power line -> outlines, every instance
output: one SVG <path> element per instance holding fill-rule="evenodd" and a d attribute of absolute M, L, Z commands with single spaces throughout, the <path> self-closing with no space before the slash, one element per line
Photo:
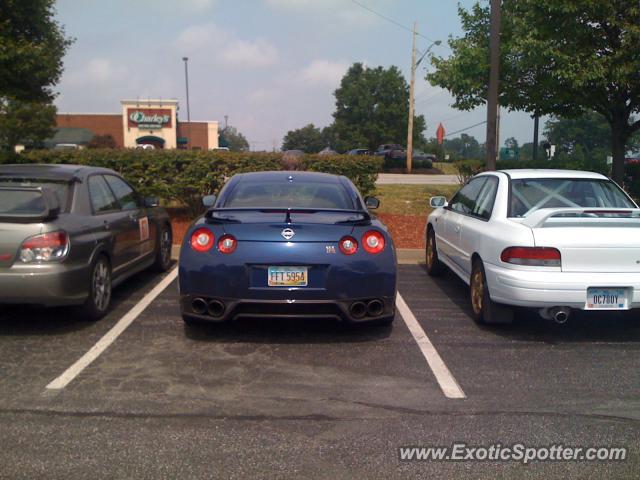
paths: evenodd
<path fill-rule="evenodd" d="M 444 136 L 447 137 L 460 133 L 464 132 L 471 129 L 487 123 L 487 119 L 483 121 L 468 127 L 449 133 Z"/>
<path fill-rule="evenodd" d="M 367 6 L 368 5 L 363 4 L 356 0 L 350 0 L 355 4 L 375 15 L 403 29 L 409 32 L 413 33 L 413 29 L 397 21 L 374 10 Z M 430 42 L 435 43 L 435 41 L 417 32 L 416 35 Z"/>

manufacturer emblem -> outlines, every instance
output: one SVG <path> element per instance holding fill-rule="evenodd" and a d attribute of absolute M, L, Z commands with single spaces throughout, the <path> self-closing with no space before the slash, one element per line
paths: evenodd
<path fill-rule="evenodd" d="M 336 252 L 335 247 L 333 246 L 326 246 L 326 253 L 329 254 L 335 254 Z"/>
<path fill-rule="evenodd" d="M 288 228 L 285 228 L 281 233 L 281 234 L 286 240 L 290 240 L 295 234 L 295 233 L 292 229 Z"/>

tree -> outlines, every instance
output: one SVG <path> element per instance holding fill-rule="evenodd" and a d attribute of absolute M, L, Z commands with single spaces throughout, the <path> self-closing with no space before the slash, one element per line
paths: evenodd
<path fill-rule="evenodd" d="M 28 102 L 0 98 L 0 145 L 12 151 L 17 144 L 30 145 L 37 144 L 44 139 L 53 135 L 55 122 L 56 108 L 49 103 L 40 101 Z"/>
<path fill-rule="evenodd" d="M 0 79 L 0 96 L 23 101 L 51 101 L 54 97 L 53 86 L 58 82 L 63 70 L 62 58 L 72 41 L 64 35 L 64 30 L 54 18 L 54 0 L 3 0 L 0 10 Z"/>
<path fill-rule="evenodd" d="M 484 157 L 482 148 L 476 138 L 463 132 L 460 137 L 445 139 L 443 143 L 444 151 L 449 154 L 452 160 L 467 159 L 480 159 Z"/>
<path fill-rule="evenodd" d="M 282 150 L 301 150 L 307 153 L 317 153 L 327 146 L 327 141 L 321 129 L 317 128 L 311 123 L 302 128 L 290 131 L 289 130 L 283 139 Z"/>
<path fill-rule="evenodd" d="M 368 68 L 359 63 L 354 63 L 342 78 L 340 86 L 334 93 L 336 101 L 336 110 L 333 114 L 334 122 L 328 132 L 332 142 L 331 146 L 338 151 L 361 147 L 374 150 L 382 143 L 392 143 L 405 144 L 407 137 L 409 105 L 409 88 L 399 69 L 394 66 L 386 69 L 382 67 Z M 426 127 L 424 116 L 420 115 L 414 118 L 414 143 L 424 142 L 422 134 Z"/>
<path fill-rule="evenodd" d="M 640 46 L 640 9 L 636 0 L 625 0 L 606 2 L 599 0 L 503 0 L 501 42 L 501 81 L 500 104 L 514 110 L 521 110 L 540 115 L 551 114 L 568 118 L 579 116 L 585 112 L 594 111 L 602 115 L 611 127 L 611 148 L 613 156 L 612 178 L 622 184 L 627 141 L 640 129 L 640 120 L 634 120 L 634 114 L 640 112 L 640 59 L 636 52 Z M 475 4 L 469 11 L 459 8 L 464 36 L 449 41 L 453 54 L 448 58 L 434 58 L 433 63 L 437 70 L 426 77 L 434 84 L 448 89 L 456 99 L 455 107 L 467 110 L 485 103 L 489 70 L 488 51 L 489 8 Z"/>
<path fill-rule="evenodd" d="M 224 144 L 228 147 L 230 151 L 248 151 L 250 147 L 249 143 L 244 135 L 238 131 L 235 127 L 229 125 L 223 129 L 220 135 L 222 137 L 220 140 L 220 145 Z"/>
<path fill-rule="evenodd" d="M 54 0 L 3 0 L 0 10 L 0 143 L 12 149 L 17 143 L 36 143 L 52 135 L 56 109 L 51 103 L 55 95 L 53 88 L 58 81 L 63 71 L 62 58 L 72 41 L 65 37 L 63 28 L 54 20 Z"/>

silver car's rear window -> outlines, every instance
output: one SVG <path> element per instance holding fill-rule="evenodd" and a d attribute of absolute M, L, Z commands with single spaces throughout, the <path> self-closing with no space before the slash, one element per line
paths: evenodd
<path fill-rule="evenodd" d="M 294 208 L 343 209 L 347 210 L 354 209 L 354 202 L 350 199 L 344 186 L 339 183 L 322 183 L 298 181 L 293 183 L 287 182 L 263 182 L 241 181 L 230 193 L 223 207 L 232 208 Z"/>
<path fill-rule="evenodd" d="M 41 195 L 32 192 L 0 190 L 0 212 L 14 214 L 37 214 L 44 210 L 44 202 Z M 6 186 L 17 187 L 45 187 L 51 190 L 57 197 L 61 208 L 61 212 L 68 212 L 70 205 L 70 197 L 71 187 L 69 182 L 62 180 L 41 179 L 10 177 L 0 177 L 0 187 Z"/>
<path fill-rule="evenodd" d="M 511 181 L 511 188 L 509 217 L 524 217 L 529 213 L 542 208 L 636 208 L 636 206 L 620 188 L 613 181 L 594 179 L 579 179 L 538 178 L 534 179 L 515 179 Z"/>

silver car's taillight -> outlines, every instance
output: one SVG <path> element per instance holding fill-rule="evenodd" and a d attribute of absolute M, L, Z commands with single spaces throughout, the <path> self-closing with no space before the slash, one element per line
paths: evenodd
<path fill-rule="evenodd" d="M 69 251 L 69 238 L 66 232 L 62 231 L 57 231 L 48 233 L 42 234 L 27 238 L 22 244 L 20 249 L 19 256 L 20 260 L 24 263 L 33 263 L 59 261 L 65 258 Z"/>

